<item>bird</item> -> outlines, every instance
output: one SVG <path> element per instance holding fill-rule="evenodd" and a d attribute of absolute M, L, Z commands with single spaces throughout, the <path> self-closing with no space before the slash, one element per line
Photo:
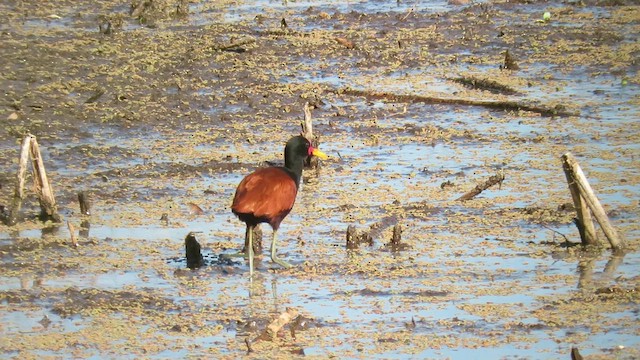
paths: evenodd
<path fill-rule="evenodd" d="M 236 189 L 231 208 L 232 212 L 246 225 L 245 248 L 248 254 L 236 254 L 249 258 L 250 277 L 253 277 L 253 230 L 259 223 L 267 223 L 273 228 L 271 247 L 271 261 L 285 268 L 291 268 L 292 265 L 278 258 L 276 252 L 277 232 L 281 223 L 290 212 L 294 204 L 299 187 L 305 159 L 311 156 L 316 156 L 323 160 L 329 158 L 326 154 L 311 145 L 308 139 L 300 135 L 293 137 L 287 141 L 284 151 L 284 166 L 272 166 L 259 169 L 243 178 Z"/>

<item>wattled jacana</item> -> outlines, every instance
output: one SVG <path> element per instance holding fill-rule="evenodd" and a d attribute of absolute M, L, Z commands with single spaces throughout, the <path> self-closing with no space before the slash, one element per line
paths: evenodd
<path fill-rule="evenodd" d="M 276 235 L 281 222 L 290 212 L 294 204 L 302 174 L 304 160 L 311 155 L 326 159 L 327 155 L 311 146 L 310 142 L 303 136 L 295 136 L 286 143 L 284 154 L 285 167 L 268 167 L 259 169 L 245 177 L 237 187 L 231 208 L 233 213 L 242 221 L 246 223 L 245 249 L 248 253 L 250 272 L 251 277 L 253 273 L 253 229 L 260 223 L 268 223 L 273 229 L 271 248 L 271 257 L 272 261 L 286 268 L 293 266 L 276 256 Z"/>

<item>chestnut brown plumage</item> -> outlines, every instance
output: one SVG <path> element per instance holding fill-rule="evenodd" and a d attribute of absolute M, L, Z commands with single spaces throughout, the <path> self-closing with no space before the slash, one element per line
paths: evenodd
<path fill-rule="evenodd" d="M 285 163 L 283 167 L 269 167 L 259 169 L 245 177 L 237 187 L 231 208 L 233 213 L 242 221 L 246 223 L 245 249 L 248 253 L 243 255 L 248 256 L 251 277 L 253 273 L 253 229 L 260 223 L 268 223 L 273 229 L 271 248 L 271 260 L 286 268 L 291 268 L 290 264 L 276 257 L 276 235 L 281 222 L 290 212 L 294 204 L 302 174 L 304 160 L 312 155 L 327 159 L 325 154 L 311 146 L 310 142 L 302 136 L 295 136 L 287 142 L 284 153 Z"/>

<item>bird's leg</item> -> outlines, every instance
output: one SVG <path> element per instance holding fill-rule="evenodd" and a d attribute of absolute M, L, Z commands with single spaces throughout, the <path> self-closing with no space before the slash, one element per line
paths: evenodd
<path fill-rule="evenodd" d="M 241 251 L 237 253 L 227 254 L 221 254 L 220 257 L 225 259 L 229 259 L 233 258 L 240 257 L 248 258 L 249 254 L 247 249 L 248 249 L 250 238 L 249 240 L 250 234 L 254 233 L 253 232 L 254 227 L 247 225 L 245 234 L 244 251 L 245 252 Z"/>
<path fill-rule="evenodd" d="M 254 270 L 253 265 L 253 260 L 254 256 L 253 249 L 253 230 L 254 226 L 247 226 L 248 240 L 248 244 L 245 244 L 245 245 L 247 249 L 249 261 L 250 274 L 250 278 L 253 278 L 253 274 Z"/>
<path fill-rule="evenodd" d="M 272 261 L 278 264 L 287 269 L 292 267 L 292 265 L 280 259 L 276 256 L 276 246 L 277 230 L 274 230 L 273 233 L 271 245 L 271 257 Z"/>

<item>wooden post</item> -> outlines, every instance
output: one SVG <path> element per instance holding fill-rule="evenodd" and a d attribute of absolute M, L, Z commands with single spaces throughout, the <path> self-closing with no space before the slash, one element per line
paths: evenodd
<path fill-rule="evenodd" d="M 46 172 L 37 141 L 35 136 L 31 135 L 26 135 L 31 137 L 30 149 L 34 174 L 34 190 L 39 198 L 41 209 L 41 213 L 40 217 L 42 221 L 53 220 L 51 221 L 59 222 L 60 218 L 57 212 L 57 207 L 52 189 L 46 174 Z"/>
<path fill-rule="evenodd" d="M 80 213 L 84 216 L 90 216 L 91 214 L 91 207 L 90 209 L 91 203 L 89 197 L 89 196 L 85 191 L 82 191 L 78 192 L 78 199 L 80 207 Z"/>
<path fill-rule="evenodd" d="M 565 153 L 562 157 L 563 167 L 566 167 L 570 171 L 573 184 L 577 184 L 577 188 L 581 198 L 585 200 L 588 206 L 605 234 L 613 250 L 618 251 L 624 249 L 625 245 L 623 240 L 618 234 L 613 226 L 611 225 L 604 209 L 600 203 L 576 160 L 571 153 Z M 582 223 L 586 234 L 586 224 Z M 576 204 L 576 209 L 579 209 L 579 204 Z M 569 186 L 573 185 L 570 181 Z"/>
<path fill-rule="evenodd" d="M 353 225 L 349 225 L 347 229 L 346 240 L 346 248 L 349 250 L 357 249 L 360 244 L 366 244 L 372 247 L 373 243 L 373 239 L 369 232 L 365 231 L 361 232 L 361 233 L 357 231 L 356 227 Z"/>
<path fill-rule="evenodd" d="M 319 142 L 318 137 L 313 134 L 313 130 L 311 112 L 311 106 L 307 101 L 304 106 L 304 119 L 301 123 L 302 131 L 302 136 L 309 140 L 314 148 L 318 148 Z M 317 168 L 319 164 L 318 160 L 315 156 L 311 156 L 305 160 L 305 167 L 312 168 Z"/>
<path fill-rule="evenodd" d="M 400 224 L 396 224 L 393 228 L 393 232 L 391 242 L 390 244 L 397 246 L 399 246 L 401 242 L 401 240 L 402 228 Z"/>
<path fill-rule="evenodd" d="M 598 242 L 595 229 L 591 215 L 586 203 L 580 194 L 580 190 L 574 177 L 573 172 L 569 163 L 567 160 L 570 155 L 569 153 L 562 156 L 563 168 L 574 204 L 577 214 L 577 220 L 576 224 L 580 234 L 582 245 L 596 245 Z"/>
<path fill-rule="evenodd" d="M 354 225 L 348 225 L 346 235 L 346 248 L 349 249 L 357 249 L 359 244 L 358 243 L 358 236 L 356 228 Z"/>
<path fill-rule="evenodd" d="M 17 173 L 17 180 L 13 198 L 9 213 L 5 221 L 6 225 L 11 226 L 15 225 L 17 222 L 17 218 L 22 206 L 22 202 L 24 199 L 24 190 L 26 175 L 27 164 L 30 152 L 29 151 L 31 145 L 32 135 L 26 135 L 22 142 L 21 149 L 18 172 Z"/>

